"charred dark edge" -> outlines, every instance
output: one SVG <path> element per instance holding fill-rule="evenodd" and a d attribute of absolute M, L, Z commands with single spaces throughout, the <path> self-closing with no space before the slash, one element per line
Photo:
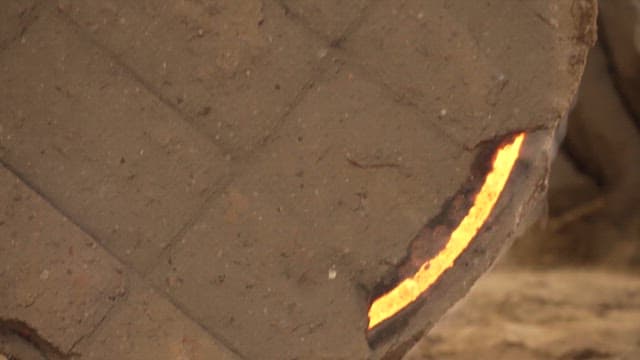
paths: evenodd
<path fill-rule="evenodd" d="M 33 328 L 23 321 L 11 319 L 0 319 L 0 335 L 5 334 L 10 334 L 14 335 L 28 343 L 46 359 L 57 360 L 66 360 L 71 358 L 71 355 L 64 353 L 40 335 L 37 330 Z"/>
<path fill-rule="evenodd" d="M 470 175 L 455 193 L 445 201 L 439 213 L 428 221 L 418 232 L 410 242 L 407 253 L 403 259 L 398 263 L 390 273 L 383 277 L 381 281 L 373 287 L 370 293 L 367 311 L 376 299 L 389 291 L 399 284 L 403 279 L 397 270 L 407 265 L 411 257 L 411 248 L 415 241 L 420 241 L 423 234 L 432 230 L 437 226 L 445 224 L 450 233 L 457 227 L 471 207 L 476 196 L 489 172 L 498 149 L 511 141 L 522 131 L 513 131 L 484 141 L 477 147 L 478 151 L 470 167 Z M 433 286 L 420 296 L 415 302 L 410 304 L 393 316 L 371 329 L 365 329 L 367 342 L 371 348 L 376 348 L 392 335 L 398 333 L 408 324 L 410 317 L 416 313 L 424 304 L 432 291 L 438 289 L 439 279 Z M 462 216 L 454 219 L 451 213 L 455 213 L 454 201 L 460 197 L 464 199 L 464 206 L 466 210 Z M 476 237 L 489 225 L 487 221 L 482 227 Z M 436 251 L 442 251 L 442 247 Z"/>
<path fill-rule="evenodd" d="M 461 196 L 465 199 L 465 206 L 467 211 L 471 206 L 474 198 L 491 168 L 492 161 L 497 149 L 514 137 L 514 134 L 509 134 L 484 142 L 471 166 L 469 178 L 463 183 L 456 193 L 445 201 L 440 212 L 428 221 L 418 232 L 410 242 L 408 249 L 410 249 L 413 243 L 420 240 L 422 234 L 434 228 L 439 225 L 445 225 L 452 230 L 459 225 L 463 217 L 452 219 L 450 215 L 454 209 L 453 203 L 455 199 Z M 372 289 L 369 301 L 370 306 L 375 299 L 392 289 L 401 281 L 400 277 L 395 268 L 390 275 L 384 276 L 384 281 L 380 282 Z M 396 268 L 402 267 L 410 258 L 410 250 L 408 250 L 406 256 L 397 264 Z"/>

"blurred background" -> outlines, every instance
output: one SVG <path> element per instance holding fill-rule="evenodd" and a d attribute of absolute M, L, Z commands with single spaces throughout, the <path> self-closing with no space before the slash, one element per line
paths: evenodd
<path fill-rule="evenodd" d="M 579 94 L 567 124 L 566 137 L 553 166 L 550 181 L 548 211 L 535 227 L 517 241 L 492 272 L 479 281 L 467 298 L 450 310 L 432 332 L 424 338 L 407 358 L 413 359 L 640 359 L 640 211 L 640 0 L 600 0 L 599 41 L 591 52 Z"/>

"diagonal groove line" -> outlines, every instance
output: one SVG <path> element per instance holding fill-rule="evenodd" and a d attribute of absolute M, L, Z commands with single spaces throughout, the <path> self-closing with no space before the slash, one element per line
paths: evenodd
<path fill-rule="evenodd" d="M 339 47 L 353 34 L 358 30 L 371 15 L 376 6 L 378 6 L 383 0 L 371 0 L 362 10 L 359 16 L 355 18 L 352 22 L 348 24 L 344 32 L 337 38 L 332 40 L 332 47 Z"/>
<path fill-rule="evenodd" d="M 331 43 L 332 39 L 313 28 L 304 18 L 294 11 L 282 0 L 273 0 L 273 2 L 285 12 L 285 17 L 303 28 L 314 37 L 326 43 Z"/>
<path fill-rule="evenodd" d="M 96 245 L 107 254 L 117 261 L 122 267 L 127 269 L 128 274 L 140 278 L 142 282 L 175 307 L 188 320 L 199 327 L 204 332 L 208 334 L 214 339 L 240 359 L 245 359 L 241 352 L 222 336 L 216 332 L 209 329 L 194 316 L 193 316 L 181 306 L 166 292 L 158 287 L 152 282 L 148 280 L 139 272 L 116 254 L 106 247 L 99 241 L 99 237 L 89 229 L 83 225 L 77 222 L 63 209 L 58 206 L 39 188 L 32 183 L 20 172 L 0 157 L 0 166 L 2 166 L 14 175 L 18 179 L 29 189 L 39 196 L 42 200 L 67 219 L 75 226 L 93 240 Z M 97 331 L 96 327 L 93 331 Z"/>
<path fill-rule="evenodd" d="M 369 16 L 373 7 L 382 1 L 380 0 L 371 0 L 361 11 L 359 15 L 355 17 L 355 19 L 348 23 L 344 31 L 340 34 L 333 38 L 330 37 L 313 28 L 305 18 L 292 9 L 282 0 L 272 0 L 286 12 L 286 16 L 290 19 L 303 27 L 317 38 L 327 43 L 334 48 L 339 48 L 342 43 L 352 34 L 357 31 L 364 22 Z"/>
<path fill-rule="evenodd" d="M 237 164 L 223 180 L 219 181 L 211 188 L 214 190 L 206 194 L 204 202 L 189 219 L 168 242 L 165 248 L 158 257 L 158 261 L 145 270 L 146 275 L 152 273 L 173 251 L 176 247 L 178 242 L 182 240 L 187 233 L 201 220 L 216 199 L 219 192 L 226 188 L 237 178 L 247 173 L 258 160 L 255 155 L 270 144 L 276 139 L 280 129 L 286 124 L 290 115 L 310 92 L 315 81 L 326 73 L 329 67 L 327 66 L 321 66 L 294 99 L 290 104 L 288 109 L 274 126 L 269 133 L 246 154 L 234 160 Z"/>
<path fill-rule="evenodd" d="M 314 68 L 309 78 L 291 101 L 287 104 L 287 108 L 265 136 L 251 148 L 251 150 L 233 159 L 235 164 L 227 177 L 216 184 L 215 189 L 224 189 L 230 185 L 237 177 L 247 173 L 258 160 L 256 154 L 276 140 L 281 128 L 285 126 L 294 110 L 298 107 L 311 92 L 314 87 L 315 83 L 324 77 L 331 67 L 331 62 L 327 61 L 319 61 Z M 217 190 L 205 195 L 206 198 L 203 204 L 172 238 L 168 243 L 165 249 L 158 258 L 160 260 L 149 267 L 145 273 L 151 273 L 170 254 L 177 244 L 204 215 L 211 205 L 217 198 Z"/>
<path fill-rule="evenodd" d="M 252 158 L 260 150 L 272 142 L 286 122 L 289 116 L 306 97 L 314 87 L 315 82 L 319 81 L 330 69 L 331 62 L 327 62 L 319 61 L 315 70 L 311 75 L 309 80 L 303 86 L 301 90 L 297 93 L 292 102 L 288 104 L 287 109 L 271 130 L 246 156 Z M 369 16 L 374 6 L 382 1 L 380 0 L 373 0 L 363 10 L 358 18 L 348 25 L 347 29 L 339 38 L 341 42 L 358 29 Z M 296 20 L 311 34 L 329 43 L 333 49 L 337 46 L 332 45 L 334 41 L 327 41 L 327 38 L 314 30 L 301 18 L 291 10 L 288 7 L 282 0 L 273 0 L 282 8 L 290 14 L 289 17 Z M 368 78 L 371 75 L 367 74 Z"/>
<path fill-rule="evenodd" d="M 219 189 L 229 185 L 237 175 L 244 173 L 254 162 L 255 154 L 273 141 L 278 131 L 286 122 L 292 112 L 310 92 L 315 81 L 322 77 L 330 67 L 329 63 L 320 61 L 310 78 L 290 103 L 287 110 L 265 138 L 254 147 L 243 159 L 235 170 L 211 187 L 212 190 L 205 195 L 206 199 L 193 215 L 175 234 L 159 258 L 161 262 L 191 228 L 200 220 L 215 199 Z M 129 263 L 105 246 L 98 235 L 87 226 L 76 220 L 63 208 L 59 206 L 41 189 L 31 182 L 16 168 L 0 156 L 0 165 L 5 167 L 48 204 L 95 241 L 100 248 L 119 262 L 131 274 L 139 277 L 157 293 L 174 306 L 189 320 L 195 324 L 203 331 L 217 340 L 237 357 L 244 358 L 239 350 L 234 347 L 225 337 L 210 329 L 191 314 L 169 294 L 147 279 L 143 273 L 130 266 Z M 173 111 L 197 133 L 202 133 L 194 125 L 190 116 L 186 114 L 120 59 L 117 54 L 96 41 L 86 34 L 80 25 L 59 11 L 57 15 L 73 28 L 81 39 L 91 44 L 103 53 L 144 89 Z M 208 139 L 219 151 L 223 150 L 210 138 Z M 145 273 L 152 271 L 159 263 L 151 266 Z"/>
<path fill-rule="evenodd" d="M 396 91 L 379 76 L 370 71 L 356 60 L 353 53 L 343 46 L 354 33 L 358 31 L 361 27 L 371 15 L 377 6 L 381 4 L 383 0 L 372 0 L 364 7 L 359 16 L 349 23 L 342 34 L 331 40 L 326 36 L 314 30 L 305 19 L 289 8 L 289 6 L 282 0 L 273 0 L 288 13 L 288 17 L 302 26 L 319 38 L 329 43 L 330 47 L 346 55 L 352 65 L 356 67 L 364 76 L 364 78 L 380 86 L 384 91 L 394 102 L 404 106 L 410 107 L 420 114 L 425 116 L 430 124 L 445 137 L 463 149 L 466 145 L 445 129 L 438 122 L 434 121 L 415 103 L 405 98 L 403 94 Z"/>
<path fill-rule="evenodd" d="M 211 187 L 213 190 L 205 194 L 206 199 L 190 218 L 177 232 L 170 240 L 162 254 L 166 255 L 200 219 L 215 199 L 217 192 L 230 184 L 236 176 L 243 173 L 246 169 L 250 168 L 255 154 L 272 142 L 280 128 L 285 124 L 287 119 L 293 111 L 303 100 L 313 87 L 314 82 L 325 74 L 329 67 L 328 63 L 320 61 L 308 80 L 294 98 L 287 106 L 287 109 L 273 127 L 267 136 L 263 139 L 246 154 L 236 159 L 240 166 L 228 176 Z M 167 98 L 133 69 L 123 62 L 121 58 L 115 53 L 89 36 L 80 25 L 64 13 L 57 11 L 57 15 L 70 25 L 82 39 L 95 47 L 102 52 L 136 82 L 165 105 L 171 109 L 174 113 L 197 133 L 201 136 L 201 131 L 194 125 L 193 118 L 185 113 Z M 58 210 L 71 219 L 69 215 L 56 205 L 39 190 L 34 187 L 30 186 Z M 18 170 L 0 159 L 0 164 L 3 164 L 15 174 L 19 174 Z M 100 238 L 83 225 L 81 228 L 99 242 Z M 223 155 L 225 151 L 210 137 L 207 138 Z M 153 270 L 155 266 L 151 265 L 146 273 Z M 20 177 L 24 182 L 28 183 L 24 177 Z M 79 224 L 75 219 L 74 223 Z"/>
<path fill-rule="evenodd" d="M 180 119 L 186 123 L 198 134 L 205 137 L 219 150 L 221 154 L 229 154 L 229 149 L 221 146 L 216 142 L 213 136 L 206 134 L 202 135 L 203 131 L 195 125 L 194 117 L 186 113 L 164 95 L 157 88 L 147 81 L 131 67 L 123 61 L 119 55 L 86 33 L 82 26 L 62 12 L 57 12 L 59 16 L 72 27 L 83 40 L 91 44 L 101 51 L 137 83 L 141 84 L 142 87 L 178 115 Z M 250 151 L 235 159 L 242 161 L 252 157 L 265 145 L 269 143 L 275 132 L 279 130 L 290 114 L 302 101 L 313 87 L 314 82 L 322 76 L 328 70 L 329 66 L 326 61 L 317 61 L 315 68 L 312 72 L 309 79 L 302 87 L 294 97 L 292 101 L 287 104 L 287 109 L 280 117 L 267 135 L 262 139 Z"/>
<path fill-rule="evenodd" d="M 433 126 L 429 129 L 435 129 L 443 136 L 460 148 L 466 150 L 469 146 L 449 132 L 436 121 L 433 121 L 431 115 L 426 113 L 418 104 L 408 98 L 403 94 L 395 90 L 378 75 L 371 71 L 365 66 L 356 60 L 355 60 L 353 55 L 348 51 L 343 50 L 349 61 L 349 65 L 362 74 L 364 78 L 376 85 L 379 86 L 383 93 L 395 104 L 408 108 L 425 118 L 429 125 Z"/>
<path fill-rule="evenodd" d="M 185 123 L 200 136 L 204 137 L 221 153 L 228 153 L 227 149 L 222 147 L 215 141 L 214 137 L 202 131 L 195 125 L 195 121 L 193 117 L 181 109 L 168 98 L 161 93 L 156 87 L 146 80 L 132 68 L 122 60 L 118 54 L 90 36 L 83 28 L 83 27 L 66 14 L 60 11 L 56 11 L 57 15 L 60 17 L 73 28 L 78 36 L 83 40 L 94 46 L 111 60 L 129 76 L 134 81 L 138 83 L 150 94 L 159 100 L 162 104 L 166 106 L 177 115 Z"/>
<path fill-rule="evenodd" d="M 264 138 L 249 152 L 240 158 L 248 161 L 239 161 L 237 166 L 225 177 L 211 188 L 212 190 L 205 195 L 206 199 L 193 215 L 175 234 L 159 258 L 159 262 L 151 266 L 145 273 L 151 271 L 174 250 L 175 246 L 204 215 L 216 198 L 219 189 L 231 183 L 237 175 L 245 173 L 257 161 L 255 154 L 270 144 L 276 139 L 280 129 L 286 124 L 291 114 L 313 89 L 314 83 L 327 73 L 332 62 L 320 61 L 306 83 L 289 104 L 285 112 L 272 128 L 268 135 Z M 58 206 L 39 189 L 31 183 L 16 169 L 0 157 L 0 165 L 3 165 L 25 184 L 29 188 L 36 193 L 58 212 L 62 214 L 81 230 L 89 236 L 108 254 L 122 264 L 131 274 L 139 277 L 158 294 L 170 303 L 188 319 L 206 333 L 209 334 L 238 357 L 244 358 L 240 352 L 223 336 L 210 329 L 169 294 L 146 278 L 144 274 L 132 267 L 123 259 L 104 246 L 99 237 L 90 229 L 76 221 L 65 210 Z M 201 133 L 195 125 L 192 117 L 185 113 L 157 89 L 123 61 L 118 55 L 102 44 L 92 39 L 77 22 L 62 13 L 58 12 L 59 16 L 72 27 L 83 40 L 88 42 L 97 48 L 107 56 L 129 76 L 162 103 L 173 111 L 197 133 Z M 368 16 L 375 3 L 371 3 L 355 21 L 351 23 L 340 38 L 341 42 L 358 29 Z M 224 150 L 217 144 L 209 137 L 210 142 L 219 150 Z"/>
<path fill-rule="evenodd" d="M 275 141 L 280 130 L 288 121 L 291 115 L 310 93 L 316 83 L 331 70 L 331 60 L 319 60 L 309 78 L 287 106 L 286 110 L 270 130 L 268 134 L 252 147 L 251 150 L 234 159 L 237 164 L 226 179 L 218 183 L 218 189 L 223 189 L 230 185 L 236 178 L 248 172 L 257 161 L 256 154 Z M 152 272 L 169 256 L 184 237 L 203 217 L 212 204 L 217 198 L 217 191 L 206 195 L 204 203 L 170 240 L 155 264 L 153 264 L 144 272 L 148 274 Z M 375 0 L 366 7 L 358 18 L 350 24 L 347 30 L 340 38 L 342 39 L 356 31 L 369 15 L 373 6 L 382 0 Z M 278 5 L 293 16 L 309 35 L 318 37 L 326 42 L 326 38 L 312 29 L 280 0 L 274 0 Z"/>
<path fill-rule="evenodd" d="M 312 79 L 308 81 L 294 99 L 288 106 L 288 108 L 272 128 L 270 132 L 247 153 L 244 155 L 235 159 L 235 163 L 240 164 L 232 168 L 229 174 L 215 184 L 205 195 L 205 199 L 203 203 L 190 218 L 169 241 L 159 257 L 157 262 L 149 267 L 145 272 L 149 274 L 172 252 L 176 245 L 204 215 L 211 205 L 217 198 L 219 191 L 226 188 L 238 177 L 248 172 L 258 159 L 255 155 L 274 141 L 279 131 L 286 123 L 290 115 L 310 92 L 315 81 L 326 73 L 328 66 L 320 66 L 312 76 Z"/>
<path fill-rule="evenodd" d="M 194 117 L 184 111 L 167 97 L 156 87 L 148 81 L 134 69 L 130 66 L 116 53 L 100 42 L 91 37 L 84 29 L 83 27 L 66 14 L 57 10 L 57 14 L 74 29 L 78 35 L 83 40 L 94 46 L 103 53 L 136 82 L 140 84 L 144 89 L 173 111 L 176 115 L 190 127 L 201 136 L 205 137 L 211 143 L 223 154 L 229 154 L 232 150 L 222 146 L 216 142 L 214 136 L 208 134 L 202 131 L 196 124 Z M 327 70 L 328 66 L 319 61 L 316 65 L 316 70 L 312 72 L 310 78 L 303 86 L 294 97 L 293 101 L 287 104 L 288 110 L 283 113 L 272 129 L 276 130 L 280 128 L 280 124 L 285 120 L 294 108 L 298 105 L 308 92 L 309 88 L 318 77 Z M 255 154 L 257 149 L 254 148 L 243 156 L 242 158 L 250 157 Z M 304 26 L 304 30 L 309 32 L 310 37 L 318 35 Z M 262 139 L 258 144 L 265 143 L 265 139 Z"/>
<path fill-rule="evenodd" d="M 315 83 L 319 79 L 328 71 L 329 67 L 327 66 L 320 66 L 312 76 L 311 79 L 306 82 L 300 92 L 294 97 L 293 101 L 289 104 L 287 109 L 282 116 L 271 129 L 267 135 L 258 142 L 248 154 L 244 158 L 240 158 L 240 164 L 243 164 L 249 158 L 255 158 L 256 153 L 274 141 L 281 128 L 286 124 L 289 117 L 293 112 L 308 95 L 313 88 Z M 248 166 L 241 167 L 245 170 Z"/>
<path fill-rule="evenodd" d="M 170 239 L 157 257 L 157 261 L 149 265 L 148 268 L 142 270 L 144 276 L 151 274 L 166 258 L 167 259 L 173 251 L 177 245 L 188 233 L 204 216 L 215 200 L 220 191 L 230 185 L 235 177 L 233 173 L 231 173 L 216 182 L 213 186 L 208 189 L 204 195 L 204 200 L 200 206 L 195 210 L 193 214 L 177 231 Z"/>
<path fill-rule="evenodd" d="M 4 41 L 0 42 L 0 53 L 10 47 L 15 42 L 23 36 L 29 29 L 39 18 L 47 1 L 43 0 L 39 0 L 21 15 L 26 17 L 25 22 L 19 25 L 20 30 L 18 33 L 8 38 Z"/>
<path fill-rule="evenodd" d="M 148 92 L 175 113 L 184 122 L 200 136 L 205 136 L 221 154 L 225 154 L 227 149 L 223 148 L 215 142 L 212 136 L 202 135 L 202 131 L 197 127 L 192 117 L 184 112 L 157 89 L 123 61 L 117 54 L 99 42 L 90 37 L 78 23 L 63 13 L 57 12 L 60 17 L 74 29 L 79 36 L 102 52 L 136 82 L 140 84 Z M 245 165 L 238 170 L 240 174 L 244 172 L 243 170 L 249 168 L 252 162 L 247 160 L 254 158 L 256 153 L 273 141 L 275 135 L 284 124 L 291 113 L 302 101 L 313 87 L 314 82 L 326 72 L 329 66 L 320 61 L 312 73 L 310 78 L 287 106 L 287 109 L 265 137 L 259 142 L 247 153 L 239 157 L 237 163 Z M 169 254 L 176 245 L 202 217 L 215 199 L 219 189 L 223 189 L 231 183 L 235 177 L 233 173 L 225 179 L 214 184 L 211 191 L 205 194 L 205 201 L 171 238 L 162 252 L 157 263 L 150 266 L 143 272 L 147 274 L 153 271 L 158 264 Z M 100 239 L 93 234 L 95 239 Z"/>
<path fill-rule="evenodd" d="M 120 305 L 125 302 L 128 295 L 128 292 L 117 297 L 105 312 L 96 324 L 91 328 L 89 332 L 78 337 L 71 346 L 68 354 L 72 357 L 78 355 L 75 351 L 76 347 L 84 340 L 93 336 L 114 313 L 118 313 L 121 307 Z M 126 298 L 123 301 L 119 301 L 124 298 Z"/>

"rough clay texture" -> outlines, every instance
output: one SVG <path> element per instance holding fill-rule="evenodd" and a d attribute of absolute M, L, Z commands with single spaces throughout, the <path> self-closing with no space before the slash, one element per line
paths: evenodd
<path fill-rule="evenodd" d="M 178 358 L 231 360 L 238 358 L 218 342 L 159 293 L 146 285 L 91 238 L 4 167 L 0 167 L 0 201 L 4 205 L 0 217 L 0 301 L 0 354 L 6 353 L 20 359 L 35 359 L 36 354 L 56 360 L 72 355 L 85 359 L 174 359 Z M 5 336 L 7 331 L 15 331 L 10 337 Z M 9 341 L 17 336 L 23 341 Z"/>
<path fill-rule="evenodd" d="M 210 333 L 243 358 L 288 359 L 353 359 L 382 356 L 394 343 L 372 353 L 364 337 L 369 291 L 405 254 L 410 240 L 467 178 L 480 142 L 514 130 L 554 127 L 570 108 L 594 32 L 594 7 L 591 1 L 473 2 L 464 6 L 445 1 L 362 1 L 349 4 L 282 1 L 85 1 L 46 2 L 34 8 L 26 29 L 18 11 L 9 14 L 7 37 L 0 49 L 0 161 L 108 251 L 126 276 L 163 299 L 145 301 L 147 290 L 133 291 L 79 346 L 85 357 L 106 358 L 108 349 L 122 343 L 120 357 L 133 359 L 132 350 L 159 351 L 146 340 L 122 334 L 153 334 L 161 339 Z M 433 311 L 419 315 L 423 325 L 433 323 L 491 263 L 502 242 L 471 253 L 468 264 L 429 296 Z M 160 332 L 157 319 L 195 321 L 181 332 Z M 30 325 L 43 334 L 55 333 L 56 318 L 46 315 Z M 524 194 L 503 205 L 502 209 L 529 209 Z M 505 240 L 513 233 L 517 216 L 498 225 Z M 523 183 L 530 187 L 546 174 L 543 167 L 528 175 Z M 190 345 L 169 343 L 170 353 L 184 351 Z M 149 321 L 127 322 L 127 317 L 153 315 Z M 23 273 L 17 265 L 5 269 L 13 278 Z M 64 350 L 66 342 L 47 336 L 49 341 Z M 35 316 L 25 312 L 25 322 Z"/>
<path fill-rule="evenodd" d="M 218 180 L 225 174 L 226 162 L 214 146 L 147 91 L 99 49 L 87 46 L 71 27 L 59 16 L 50 13 L 32 26 L 23 43 L 17 43 L 0 54 L 0 81 L 4 84 L 3 103 L 0 112 L 2 131 L 2 159 L 55 202 L 88 231 L 103 241 L 104 245 L 137 269 L 145 269 L 199 209 Z"/>
<path fill-rule="evenodd" d="M 106 360 L 111 359 L 150 359 L 165 360 L 182 359 L 205 360 L 209 359 L 224 360 L 233 360 L 238 358 L 220 344 L 211 340 L 210 336 L 195 322 L 188 320 L 177 308 L 151 288 L 144 284 L 140 280 L 136 280 L 126 298 L 113 313 L 93 335 L 79 343 L 75 351 L 82 355 L 82 359 Z"/>
<path fill-rule="evenodd" d="M 0 287 L 0 321 L 20 321 L 37 330 L 41 336 L 58 346 L 61 351 L 69 352 L 77 341 L 91 332 L 114 305 L 115 300 L 125 292 L 125 277 L 119 264 L 108 257 L 100 256 L 92 239 L 76 227 L 4 168 L 0 167 L 0 201 L 3 205 L 0 215 Z"/>

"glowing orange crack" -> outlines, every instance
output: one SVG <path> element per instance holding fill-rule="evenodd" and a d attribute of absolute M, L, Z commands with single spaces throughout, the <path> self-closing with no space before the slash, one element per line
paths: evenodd
<path fill-rule="evenodd" d="M 491 169 L 487 175 L 483 184 L 476 196 L 472 206 L 467 214 L 452 233 L 445 247 L 434 257 L 422 265 L 414 275 L 401 281 L 395 288 L 377 298 L 372 304 L 368 314 L 369 320 L 368 329 L 371 329 L 380 323 L 396 314 L 414 301 L 441 277 L 444 272 L 453 266 L 456 260 L 469 245 L 489 216 L 505 186 L 518 157 L 523 142 L 525 137 L 525 133 L 520 133 L 514 137 L 512 141 L 498 149 Z"/>

